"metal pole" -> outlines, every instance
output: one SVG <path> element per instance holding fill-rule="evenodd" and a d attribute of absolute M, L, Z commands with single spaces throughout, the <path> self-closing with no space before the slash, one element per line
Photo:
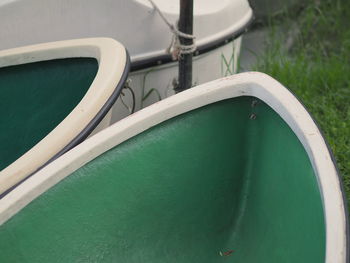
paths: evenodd
<path fill-rule="evenodd" d="M 192 87 L 192 53 L 190 54 L 182 54 L 179 59 L 179 84 L 176 90 L 176 93 L 180 92 L 184 90 Z M 188 34 L 193 34 L 193 0 L 180 0 L 180 15 L 178 27 L 179 31 Z M 186 39 L 179 36 L 180 43 L 183 45 L 192 45 L 194 40 L 190 39 Z"/>

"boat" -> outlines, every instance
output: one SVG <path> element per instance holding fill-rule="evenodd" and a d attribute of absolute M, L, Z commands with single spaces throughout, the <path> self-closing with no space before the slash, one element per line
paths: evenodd
<path fill-rule="evenodd" d="M 131 57 L 131 68 L 129 88 L 125 90 L 113 108 L 112 121 L 115 122 L 142 108 L 174 94 L 176 89 L 177 69 L 177 58 L 172 54 L 176 47 L 173 31 L 162 17 L 172 26 L 176 26 L 179 15 L 179 1 L 169 0 L 96 0 L 0 0 L 0 13 L 1 21 L 0 34 L 1 38 L 0 49 L 4 49 L 54 41 L 79 38 L 106 37 L 115 39 L 127 47 Z M 193 86 L 237 72 L 241 41 L 241 36 L 247 29 L 253 18 L 252 10 L 249 5 L 248 0 L 227 0 L 223 1 L 197 0 L 194 3 L 193 17 L 194 15 L 193 35 L 195 39 Z"/>
<path fill-rule="evenodd" d="M 0 110 L 1 114 L 0 153 L 0 196 L 46 164 L 69 150 L 92 134 L 110 125 L 111 115 L 111 108 L 124 86 L 130 66 L 128 55 L 124 47 L 114 39 L 100 38 L 93 38 L 46 43 L 0 51 L 0 77 L 1 97 Z"/>
<path fill-rule="evenodd" d="M 261 262 L 346 263 L 349 257 L 348 220 L 341 182 L 331 153 L 315 122 L 297 98 L 277 81 L 262 73 L 248 72 L 219 79 L 182 92 L 143 109 L 103 130 L 46 166 L 0 200 L 0 262 L 7 262 Z"/>

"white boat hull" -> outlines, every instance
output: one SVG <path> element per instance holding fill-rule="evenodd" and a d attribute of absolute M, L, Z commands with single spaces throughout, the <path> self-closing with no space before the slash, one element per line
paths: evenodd
<path fill-rule="evenodd" d="M 129 86 L 133 89 L 136 98 L 134 103 L 130 92 L 126 89 L 113 107 L 112 122 L 113 123 L 129 115 L 133 105 L 135 102 L 135 111 L 159 101 L 160 100 L 175 94 L 174 89 L 174 82 L 177 78 L 178 70 L 178 63 L 176 62 L 132 72 L 129 76 L 131 81 Z M 199 56 L 193 58 L 193 86 L 205 83 L 209 81 L 237 73 L 238 69 L 238 63 L 241 46 L 241 36 L 235 40 L 230 42 L 225 45 Z M 146 96 L 150 91 L 151 93 L 146 98 Z"/>

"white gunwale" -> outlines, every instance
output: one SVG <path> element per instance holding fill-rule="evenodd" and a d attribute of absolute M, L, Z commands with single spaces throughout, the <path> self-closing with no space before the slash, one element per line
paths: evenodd
<path fill-rule="evenodd" d="M 3 67 L 56 59 L 86 57 L 96 59 L 98 63 L 98 71 L 87 92 L 79 103 L 63 121 L 45 137 L 30 150 L 0 172 L 0 194 L 19 182 L 46 162 L 74 139 L 87 125 L 97 114 L 101 108 L 112 94 L 121 78 L 127 61 L 127 56 L 125 48 L 118 42 L 112 39 L 106 38 L 90 38 L 86 39 L 80 39 L 47 43 L 22 47 L 0 51 L 0 68 Z"/>
<path fill-rule="evenodd" d="M 242 96 L 252 96 L 260 99 L 276 111 L 295 133 L 303 145 L 309 157 L 319 184 L 320 192 L 323 198 L 323 203 L 326 228 L 326 263 L 336 262 L 341 263 L 346 262 L 347 243 L 346 238 L 346 215 L 339 178 L 326 143 L 313 119 L 295 96 L 278 82 L 265 74 L 254 72 L 248 72 L 216 80 L 193 88 L 154 104 L 124 119 L 95 135 L 50 164 L 34 175 L 0 200 L 0 226 L 29 203 L 70 174 L 99 155 L 130 138 L 170 118 L 205 105 L 226 99 Z"/>

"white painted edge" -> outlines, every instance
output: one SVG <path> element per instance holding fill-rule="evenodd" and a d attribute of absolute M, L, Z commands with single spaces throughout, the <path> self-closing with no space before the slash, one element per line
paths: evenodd
<path fill-rule="evenodd" d="M 97 73 L 87 92 L 79 103 L 65 119 L 53 130 L 44 138 L 31 149 L 14 162 L 0 172 L 0 193 L 2 193 L 14 185 L 22 180 L 41 166 L 75 138 L 97 114 L 114 91 L 122 76 L 126 64 L 127 56 L 125 48 L 118 42 L 112 39 L 106 38 L 90 38 L 86 39 L 80 39 L 47 43 L 0 51 L 0 67 L 4 67 L 9 66 L 56 59 L 80 57 L 84 57 L 95 58 L 99 64 Z"/>
<path fill-rule="evenodd" d="M 319 130 L 313 120 L 303 106 L 290 92 L 274 79 L 264 74 L 255 72 L 248 72 L 216 80 L 196 87 L 158 102 L 120 121 L 92 137 L 41 170 L 0 200 L 0 226 L 34 199 L 76 170 L 99 155 L 130 138 L 158 124 L 175 116 L 211 103 L 230 98 L 242 96 L 251 96 L 261 99 L 278 113 L 296 134 L 307 152 L 318 180 L 323 201 L 326 224 L 326 263 L 340 263 L 346 262 L 346 217 L 340 183 L 337 172 L 326 144 Z"/>

